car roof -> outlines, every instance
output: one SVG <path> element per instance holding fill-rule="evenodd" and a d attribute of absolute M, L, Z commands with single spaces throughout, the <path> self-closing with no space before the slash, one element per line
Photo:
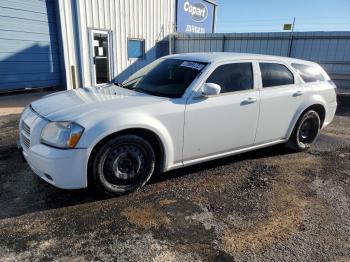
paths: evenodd
<path fill-rule="evenodd" d="M 166 58 L 176 59 L 180 59 L 193 61 L 209 63 L 220 62 L 235 60 L 266 60 L 286 62 L 293 63 L 291 62 L 297 63 L 310 64 L 316 64 L 313 62 L 299 59 L 280 56 L 265 55 L 259 54 L 242 53 L 226 52 L 199 52 L 197 53 L 186 53 L 171 55 L 166 56 Z"/>

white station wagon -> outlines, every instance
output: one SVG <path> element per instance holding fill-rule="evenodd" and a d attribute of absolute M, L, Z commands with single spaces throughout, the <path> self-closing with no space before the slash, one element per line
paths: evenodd
<path fill-rule="evenodd" d="M 155 172 L 162 172 L 186 166 L 280 143 L 284 143 L 298 150 L 306 150 L 316 138 L 320 129 L 326 126 L 332 121 L 337 107 L 335 86 L 323 69 L 316 63 L 290 58 L 248 54 L 224 53 L 193 53 L 167 56 L 153 62 L 135 73 L 122 83 L 60 92 L 46 96 L 30 104 L 22 114 L 20 122 L 20 137 L 19 144 L 25 158 L 35 173 L 49 183 L 59 188 L 74 189 L 87 187 L 88 183 L 95 185 L 106 193 L 116 195 L 130 192 L 145 184 Z"/>

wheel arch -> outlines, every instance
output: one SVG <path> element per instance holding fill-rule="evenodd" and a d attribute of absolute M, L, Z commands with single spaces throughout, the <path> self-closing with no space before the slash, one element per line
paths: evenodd
<path fill-rule="evenodd" d="M 314 103 L 314 104 L 306 106 L 295 115 L 297 116 L 295 116 L 291 126 L 290 127 L 288 133 L 288 139 L 289 139 L 295 127 L 299 120 L 304 114 L 306 112 L 310 110 L 313 110 L 317 112 L 320 118 L 321 124 L 320 122 L 320 127 L 322 128 L 326 115 L 326 111 L 325 106 L 321 103 Z"/>
<path fill-rule="evenodd" d="M 127 135 L 136 135 L 141 137 L 148 141 L 153 146 L 155 150 L 156 158 L 159 162 L 157 168 L 161 171 L 165 170 L 166 162 L 166 149 L 164 143 L 158 134 L 151 130 L 143 127 L 135 127 L 131 128 L 128 128 L 111 133 L 105 136 L 96 143 L 92 148 L 88 158 L 87 165 L 88 179 L 92 178 L 91 177 L 92 166 L 93 160 L 97 153 L 100 148 L 108 141 L 118 136 L 129 134 Z"/>

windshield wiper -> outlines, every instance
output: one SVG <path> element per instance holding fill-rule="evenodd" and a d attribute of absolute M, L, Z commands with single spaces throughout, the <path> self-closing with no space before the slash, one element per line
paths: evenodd
<path fill-rule="evenodd" d="M 138 79 L 139 79 L 145 76 L 146 75 L 142 75 L 135 78 L 131 79 L 130 80 L 125 82 L 125 84 L 129 84 L 127 83 L 133 82 Z"/>
<path fill-rule="evenodd" d="M 126 88 L 124 89 L 134 90 L 134 89 L 131 85 L 127 86 L 123 85 L 123 83 L 119 82 L 117 82 L 113 83 L 119 87 Z"/>
<path fill-rule="evenodd" d="M 120 82 L 114 82 L 115 85 L 120 87 L 124 87 L 122 83 Z"/>
<path fill-rule="evenodd" d="M 122 83 L 118 82 L 113 83 L 118 86 L 119 87 L 120 87 L 130 90 L 146 94 L 150 95 L 161 96 L 162 96 L 162 95 L 155 92 L 153 92 L 140 88 L 136 87 L 132 87 L 131 85 L 126 86 Z"/>

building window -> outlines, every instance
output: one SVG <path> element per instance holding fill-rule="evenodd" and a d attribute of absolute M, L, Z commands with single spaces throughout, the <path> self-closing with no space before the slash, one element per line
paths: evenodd
<path fill-rule="evenodd" d="M 128 46 L 127 44 L 128 50 L 128 58 L 143 58 L 145 53 L 145 41 L 142 39 L 128 39 Z"/>

